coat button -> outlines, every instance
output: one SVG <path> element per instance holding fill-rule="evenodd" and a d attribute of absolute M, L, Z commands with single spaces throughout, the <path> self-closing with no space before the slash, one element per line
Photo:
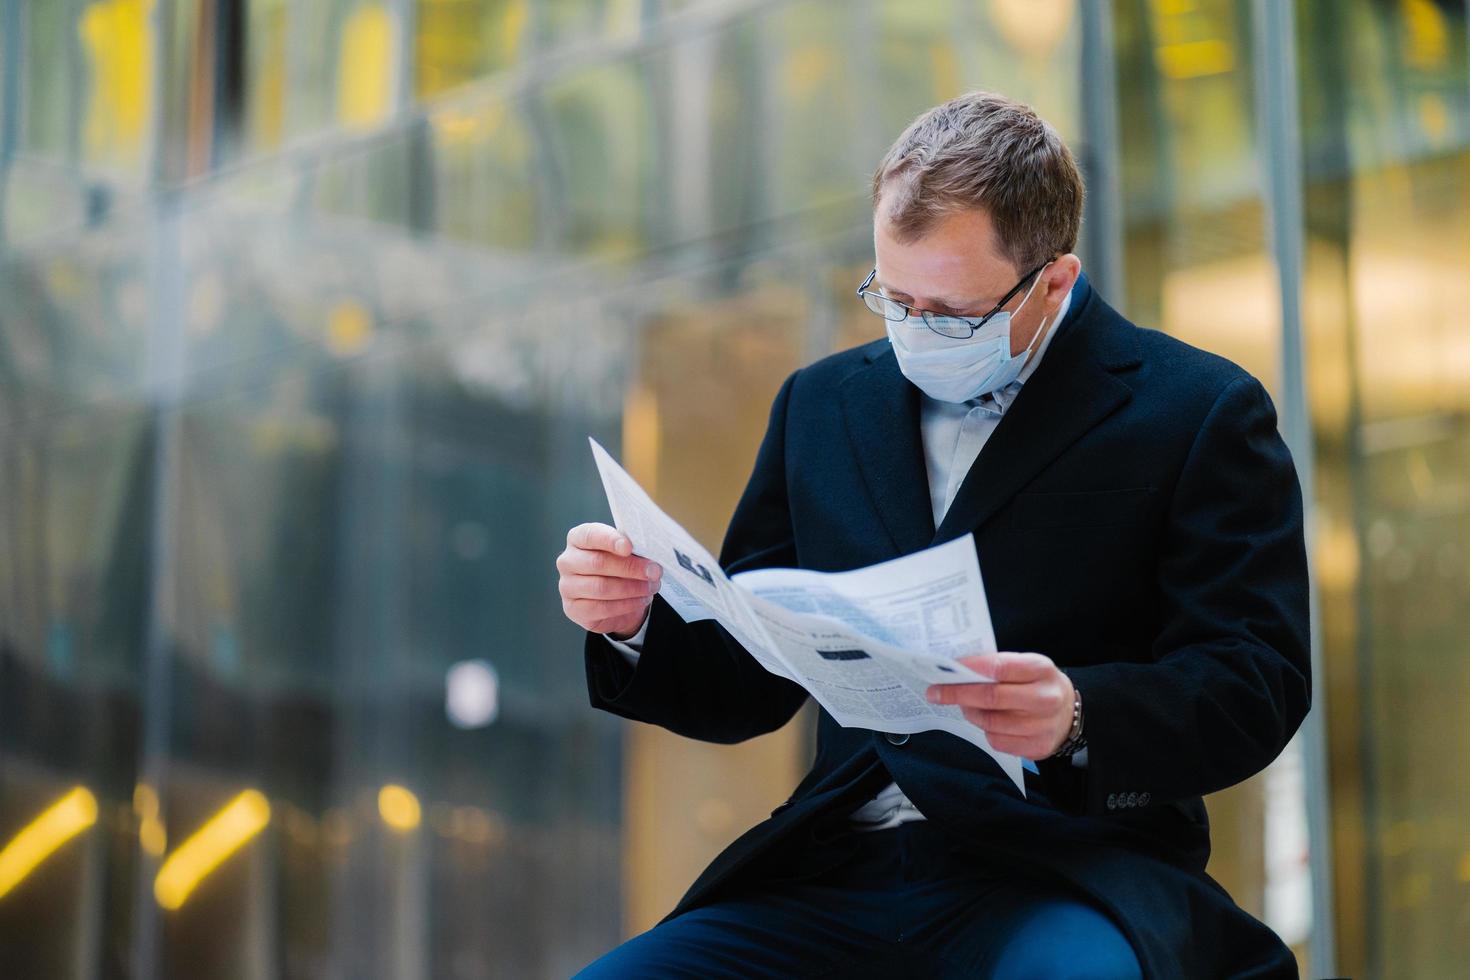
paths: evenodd
<path fill-rule="evenodd" d="M 905 744 L 910 738 L 909 734 L 905 733 L 891 733 L 885 733 L 886 740 L 893 745 L 897 746 Z"/>

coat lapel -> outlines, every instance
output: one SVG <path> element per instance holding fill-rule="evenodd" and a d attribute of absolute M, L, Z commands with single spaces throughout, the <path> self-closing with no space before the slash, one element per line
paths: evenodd
<path fill-rule="evenodd" d="M 1124 332 L 1132 329 L 1095 296 L 1085 282 L 1073 302 L 1077 308 L 1062 325 L 1038 367 L 1022 387 L 963 480 L 950 507 L 929 544 L 938 544 L 971 532 L 993 514 L 1071 444 L 1129 400 L 1133 390 L 1112 371 L 1139 363 L 1136 347 Z M 919 478 L 925 479 L 921 460 Z"/>
<path fill-rule="evenodd" d="M 907 554 L 927 546 L 935 534 L 919 422 L 920 392 L 902 375 L 892 350 L 886 346 L 840 384 L 840 395 L 847 432 L 859 463 L 859 469 L 880 518 L 898 554 Z"/>

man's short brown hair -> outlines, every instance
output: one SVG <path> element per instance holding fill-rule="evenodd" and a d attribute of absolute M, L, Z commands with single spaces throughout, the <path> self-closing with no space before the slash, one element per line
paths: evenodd
<path fill-rule="evenodd" d="M 1082 216 L 1084 185 L 1073 155 L 1053 128 L 1027 106 L 994 93 L 979 91 L 963 95 L 926 111 L 913 121 L 887 152 L 873 176 L 872 193 L 875 212 L 881 202 L 896 237 L 905 243 L 921 239 L 941 217 L 961 210 L 984 208 L 997 232 L 999 251 L 1022 273 L 1075 248 Z"/>

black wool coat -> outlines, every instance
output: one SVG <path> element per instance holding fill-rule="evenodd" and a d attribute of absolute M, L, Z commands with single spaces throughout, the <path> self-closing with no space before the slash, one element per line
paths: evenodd
<path fill-rule="evenodd" d="M 947 732 L 920 733 L 897 745 L 880 731 L 843 728 L 821 711 L 815 764 L 785 803 L 728 847 L 697 879 L 669 917 L 717 899 L 732 886 L 770 872 L 893 779 L 928 818 L 983 861 L 1084 894 L 1109 912 L 1133 944 L 1147 977 L 1296 976 L 1291 951 L 1204 872 L 1211 845 L 1203 797 L 1264 769 L 1299 728 L 1310 702 L 1307 568 L 1300 487 L 1270 399 L 1258 381 L 1232 362 L 1125 320 L 1082 279 L 1043 359 L 993 431 L 937 530 L 933 525 L 919 426 L 920 392 L 902 376 L 886 339 L 843 351 L 793 373 L 778 391 L 750 480 L 731 520 L 719 560 L 728 573 L 773 566 L 835 571 L 862 567 L 969 534 L 975 540 L 999 649 L 1044 652 L 1066 672 L 1084 697 L 1088 766 L 1044 759 L 1023 797 L 991 757 Z M 587 634 L 584 653 L 592 705 L 699 740 L 731 744 L 784 726 L 808 697 L 800 686 L 767 672 L 714 621 L 688 622 L 655 597 L 641 657 L 633 667 L 600 634 Z"/>

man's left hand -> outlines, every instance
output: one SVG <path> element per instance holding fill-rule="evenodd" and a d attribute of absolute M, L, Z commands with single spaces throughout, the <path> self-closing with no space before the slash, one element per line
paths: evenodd
<path fill-rule="evenodd" d="M 1074 688 L 1069 678 L 1047 657 L 1039 653 L 1003 652 L 960 658 L 959 662 L 981 674 L 994 678 L 995 683 L 980 682 L 929 686 L 926 694 L 931 703 L 960 705 L 967 719 L 985 731 L 988 741 L 995 750 L 1034 760 L 1044 759 L 1057 750 L 1065 740 L 1073 720 Z"/>

